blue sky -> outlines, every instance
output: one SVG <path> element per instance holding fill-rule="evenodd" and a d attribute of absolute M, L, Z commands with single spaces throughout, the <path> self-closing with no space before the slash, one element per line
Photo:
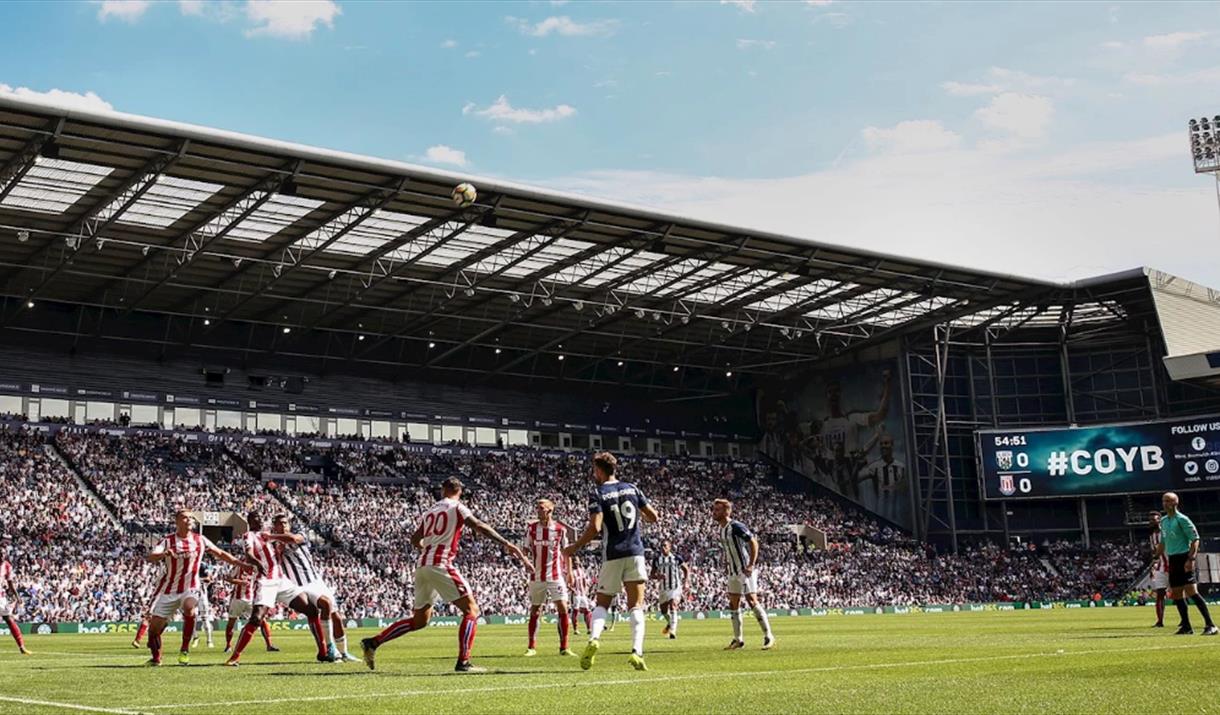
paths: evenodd
<path fill-rule="evenodd" d="M 1063 280 L 1148 264 L 1220 287 L 1220 213 L 1212 180 L 1192 173 L 1184 129 L 1186 118 L 1220 111 L 1220 3 L 1083 3 L 631 2 L 625 3 L 111 2 L 0 4 L 0 92 L 54 93 L 56 99 L 587 193 L 824 241 Z"/>

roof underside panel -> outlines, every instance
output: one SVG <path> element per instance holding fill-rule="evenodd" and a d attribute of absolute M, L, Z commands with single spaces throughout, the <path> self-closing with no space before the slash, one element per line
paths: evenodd
<path fill-rule="evenodd" d="M 1056 294 L 1053 308 L 1035 298 L 1059 286 L 727 226 L 401 164 L 121 115 L 91 115 L 0 97 L 0 164 L 14 179 L 0 188 L 0 301 L 6 297 L 100 307 L 117 321 L 88 329 L 118 339 L 133 300 L 140 311 L 186 322 L 157 336 L 163 344 L 208 345 L 224 326 L 243 328 L 242 348 L 262 355 L 305 354 L 329 360 L 615 382 L 700 395 L 741 387 L 744 380 L 781 374 L 866 341 L 917 329 L 928 320 L 1011 325 L 1118 320 L 1129 314 L 1123 300 L 1109 297 L 1078 301 Z M 467 208 L 454 207 L 449 192 L 461 180 L 478 184 L 480 201 Z M 60 158 L 29 160 L 53 131 Z M 828 330 L 837 340 L 775 340 L 782 332 L 792 335 Z M 649 369 L 604 371 L 606 355 Z M 256 332 L 264 326 L 276 336 L 273 344 L 260 344 Z M 68 240 L 85 232 L 98 233 L 88 244 Z M 674 366 L 708 370 L 696 379 Z M 166 173 L 156 177 L 139 173 L 168 165 Z M 265 194 L 272 185 L 288 193 Z"/>
<path fill-rule="evenodd" d="M 92 190 L 114 170 L 110 167 L 57 159 L 41 159 L 29 171 L 4 199 L 0 205 L 9 208 L 53 214 L 61 214 L 71 208 L 85 195 Z"/>

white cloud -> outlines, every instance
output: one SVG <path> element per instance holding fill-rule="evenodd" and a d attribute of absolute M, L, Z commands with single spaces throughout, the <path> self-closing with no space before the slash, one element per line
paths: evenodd
<path fill-rule="evenodd" d="M 511 135 L 515 133 L 510 127 L 504 126 L 496 126 L 491 130 L 495 134 L 504 136 Z"/>
<path fill-rule="evenodd" d="M 576 114 L 576 108 L 566 104 L 560 104 L 551 108 L 534 109 L 516 108 L 511 105 L 506 95 L 501 95 L 493 104 L 485 108 L 480 109 L 473 103 L 469 103 L 462 108 L 463 115 L 472 115 L 495 121 L 522 124 L 530 124 L 549 123 L 566 119 Z"/>
<path fill-rule="evenodd" d="M 1220 83 L 1220 67 L 1208 68 L 1175 74 L 1129 73 L 1124 76 L 1124 80 L 1133 84 L 1156 87 L 1204 85 Z"/>
<path fill-rule="evenodd" d="M 98 19 L 103 22 L 111 18 L 130 23 L 137 21 L 147 10 L 151 5 L 151 0 L 102 0 L 99 4 Z"/>
<path fill-rule="evenodd" d="M 996 94 L 1004 90 L 1003 85 L 991 84 L 965 83 L 954 81 L 946 81 L 940 85 L 948 94 L 956 96 L 970 96 Z"/>
<path fill-rule="evenodd" d="M 478 51 L 472 50 L 465 53 L 464 56 L 468 59 L 472 59 L 477 58 L 482 54 Z"/>
<path fill-rule="evenodd" d="M 341 14 L 341 8 L 332 0 L 248 0 L 245 9 L 246 17 L 256 26 L 246 31 L 247 37 L 266 36 L 297 40 L 308 39 L 320 24 L 333 29 L 335 18 Z"/>
<path fill-rule="evenodd" d="M 1123 41 L 1107 41 L 1103 42 L 1101 46 L 1106 49 L 1121 49 L 1127 46 Z"/>
<path fill-rule="evenodd" d="M 1200 31 L 1190 32 L 1182 31 L 1144 37 L 1142 42 L 1146 47 L 1154 49 L 1167 49 L 1171 50 L 1180 48 L 1185 45 L 1201 40 L 1208 36 L 1207 32 Z"/>
<path fill-rule="evenodd" d="M 756 48 L 764 50 L 770 50 L 775 48 L 777 44 L 776 41 L 768 40 L 738 39 L 735 44 L 739 50 L 747 50 Z"/>
<path fill-rule="evenodd" d="M 569 16 L 556 16 L 548 17 L 537 23 L 531 23 L 527 20 L 510 16 L 505 18 L 506 22 L 514 26 L 523 34 L 535 37 L 546 37 L 553 34 L 567 37 L 590 36 L 607 36 L 613 34 L 619 23 L 615 20 L 601 20 L 583 23 L 574 21 Z"/>
<path fill-rule="evenodd" d="M 813 7 L 823 7 L 828 6 L 832 4 L 834 0 L 804 0 L 806 5 Z"/>
<path fill-rule="evenodd" d="M 1043 136 L 1054 112 L 1053 104 L 1050 99 L 1042 96 L 1006 92 L 992 98 L 988 105 L 977 110 L 973 115 L 988 128 L 1011 135 L 1019 139 L 1035 139 Z"/>
<path fill-rule="evenodd" d="M 204 0 L 178 0 L 179 9 L 182 15 L 193 16 L 203 16 L 205 9 L 204 4 Z"/>
<path fill-rule="evenodd" d="M 939 120 L 911 120 L 901 122 L 892 127 L 882 128 L 869 126 L 862 130 L 861 135 L 871 151 L 895 154 L 908 154 L 941 151 L 957 147 L 961 141 L 961 136 L 945 128 Z"/>
<path fill-rule="evenodd" d="M 720 5 L 729 5 L 734 6 L 743 11 L 749 13 L 754 13 L 756 10 L 756 0 L 720 0 Z"/>
<path fill-rule="evenodd" d="M 425 159 L 429 162 L 437 164 L 448 164 L 460 167 L 467 167 L 468 161 L 465 152 L 445 145 L 436 145 L 428 148 L 425 153 Z"/>
<path fill-rule="evenodd" d="M 1179 161 L 1180 135 L 1119 143 L 1079 146 L 1064 154 L 1025 159 L 1013 154 L 996 154 L 946 141 L 943 150 L 909 154 L 877 153 L 822 171 L 794 176 L 752 180 L 642 172 L 603 171 L 545 182 L 555 188 L 656 207 L 684 215 L 835 244 L 1020 275 L 1066 281 L 1149 264 L 1220 288 L 1220 246 L 1214 238 L 1220 228 L 1211 184 L 1203 181 L 1186 189 L 1112 182 L 1112 168 L 1146 169 Z"/>
<path fill-rule="evenodd" d="M 448 49 L 456 48 L 458 44 L 455 40 L 451 39 L 447 39 L 440 44 L 441 48 Z"/>
<path fill-rule="evenodd" d="M 113 111 L 113 106 L 91 91 L 84 94 L 57 89 L 53 89 L 46 91 L 39 91 L 24 87 L 14 87 L 0 83 L 0 94 L 20 99 L 27 99 L 50 103 L 69 109 L 79 109 L 93 111 Z"/>

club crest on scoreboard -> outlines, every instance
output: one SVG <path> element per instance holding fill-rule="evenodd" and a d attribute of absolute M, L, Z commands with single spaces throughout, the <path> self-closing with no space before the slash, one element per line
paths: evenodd
<path fill-rule="evenodd" d="M 1012 496 L 1016 491 L 1013 476 L 1005 474 L 999 476 L 1000 484 L 999 489 L 1001 493 L 1006 496 Z"/>
<path fill-rule="evenodd" d="M 1013 465 L 1013 452 L 1006 450 L 1004 451 L 997 451 L 995 454 L 997 468 L 1001 470 L 1011 469 Z"/>

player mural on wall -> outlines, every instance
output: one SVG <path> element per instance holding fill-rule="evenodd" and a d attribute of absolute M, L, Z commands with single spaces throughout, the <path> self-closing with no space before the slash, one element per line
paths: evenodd
<path fill-rule="evenodd" d="M 899 524 L 910 526 L 910 481 L 904 454 L 906 439 L 902 410 L 898 409 L 893 364 L 886 362 L 859 365 L 778 384 L 758 392 L 757 411 L 762 432 L 758 450 L 838 493 Z"/>

